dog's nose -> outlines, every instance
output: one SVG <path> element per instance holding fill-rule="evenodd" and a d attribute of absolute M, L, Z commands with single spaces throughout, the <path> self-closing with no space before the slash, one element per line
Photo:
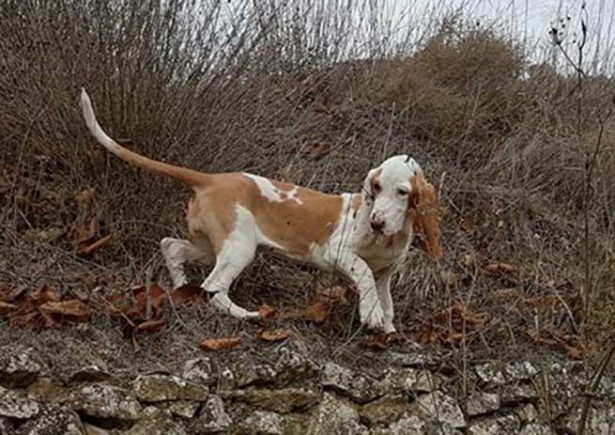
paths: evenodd
<path fill-rule="evenodd" d="M 370 225 L 373 231 L 378 232 L 382 232 L 383 228 L 384 228 L 385 222 L 380 220 L 370 220 Z"/>

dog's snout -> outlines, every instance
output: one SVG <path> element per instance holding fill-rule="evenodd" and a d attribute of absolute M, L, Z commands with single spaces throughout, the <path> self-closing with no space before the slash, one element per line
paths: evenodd
<path fill-rule="evenodd" d="M 372 229 L 377 232 L 381 232 L 384 226 L 384 222 L 379 222 L 371 221 L 370 224 Z"/>
<path fill-rule="evenodd" d="M 382 232 L 383 229 L 385 225 L 385 220 L 381 217 L 376 215 L 372 215 L 370 218 L 370 225 L 373 231 L 378 232 Z"/>

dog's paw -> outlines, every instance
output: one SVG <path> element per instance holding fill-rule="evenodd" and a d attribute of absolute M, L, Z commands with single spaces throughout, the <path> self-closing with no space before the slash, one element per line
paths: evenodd
<path fill-rule="evenodd" d="M 396 329 L 391 322 L 384 324 L 384 332 L 387 334 L 391 334 L 396 332 Z"/>
<path fill-rule="evenodd" d="M 384 313 L 381 306 L 379 302 L 371 302 L 367 303 L 360 303 L 360 313 L 361 323 L 372 329 L 384 329 Z"/>

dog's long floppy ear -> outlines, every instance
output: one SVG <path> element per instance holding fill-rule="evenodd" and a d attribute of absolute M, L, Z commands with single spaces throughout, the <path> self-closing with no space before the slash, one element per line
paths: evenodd
<path fill-rule="evenodd" d="M 443 257 L 443 249 L 441 239 L 441 218 L 435 187 L 427 181 L 422 173 L 411 177 L 411 183 L 413 192 L 410 196 L 410 207 L 415 208 L 414 232 L 424 239 L 424 248 L 432 260 L 437 261 Z"/>
<path fill-rule="evenodd" d="M 364 204 L 368 205 L 372 205 L 375 198 L 376 194 L 373 190 L 372 185 L 374 178 L 380 174 L 383 170 L 377 168 L 369 171 L 369 172 L 364 181 L 362 191 L 362 199 Z"/>

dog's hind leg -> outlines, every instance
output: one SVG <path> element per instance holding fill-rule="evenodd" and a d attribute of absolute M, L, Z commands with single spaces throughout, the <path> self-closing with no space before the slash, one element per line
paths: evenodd
<path fill-rule="evenodd" d="M 212 272 L 202 284 L 202 288 L 213 295 L 211 302 L 214 307 L 229 314 L 234 317 L 240 319 L 255 318 L 259 317 L 259 313 L 247 310 L 237 305 L 229 298 L 228 293 L 232 283 L 239 275 L 253 260 L 257 249 L 257 243 L 254 229 L 248 229 L 242 228 L 234 230 L 224 242 L 216 258 L 216 264 Z"/>
<path fill-rule="evenodd" d="M 160 243 L 161 250 L 163 255 L 173 283 L 173 287 L 177 288 L 187 283 L 187 278 L 184 269 L 185 262 L 192 262 L 196 261 L 205 264 L 213 264 L 215 260 L 215 256 L 209 242 L 205 240 L 196 244 L 186 240 L 171 238 L 163 238 Z"/>

